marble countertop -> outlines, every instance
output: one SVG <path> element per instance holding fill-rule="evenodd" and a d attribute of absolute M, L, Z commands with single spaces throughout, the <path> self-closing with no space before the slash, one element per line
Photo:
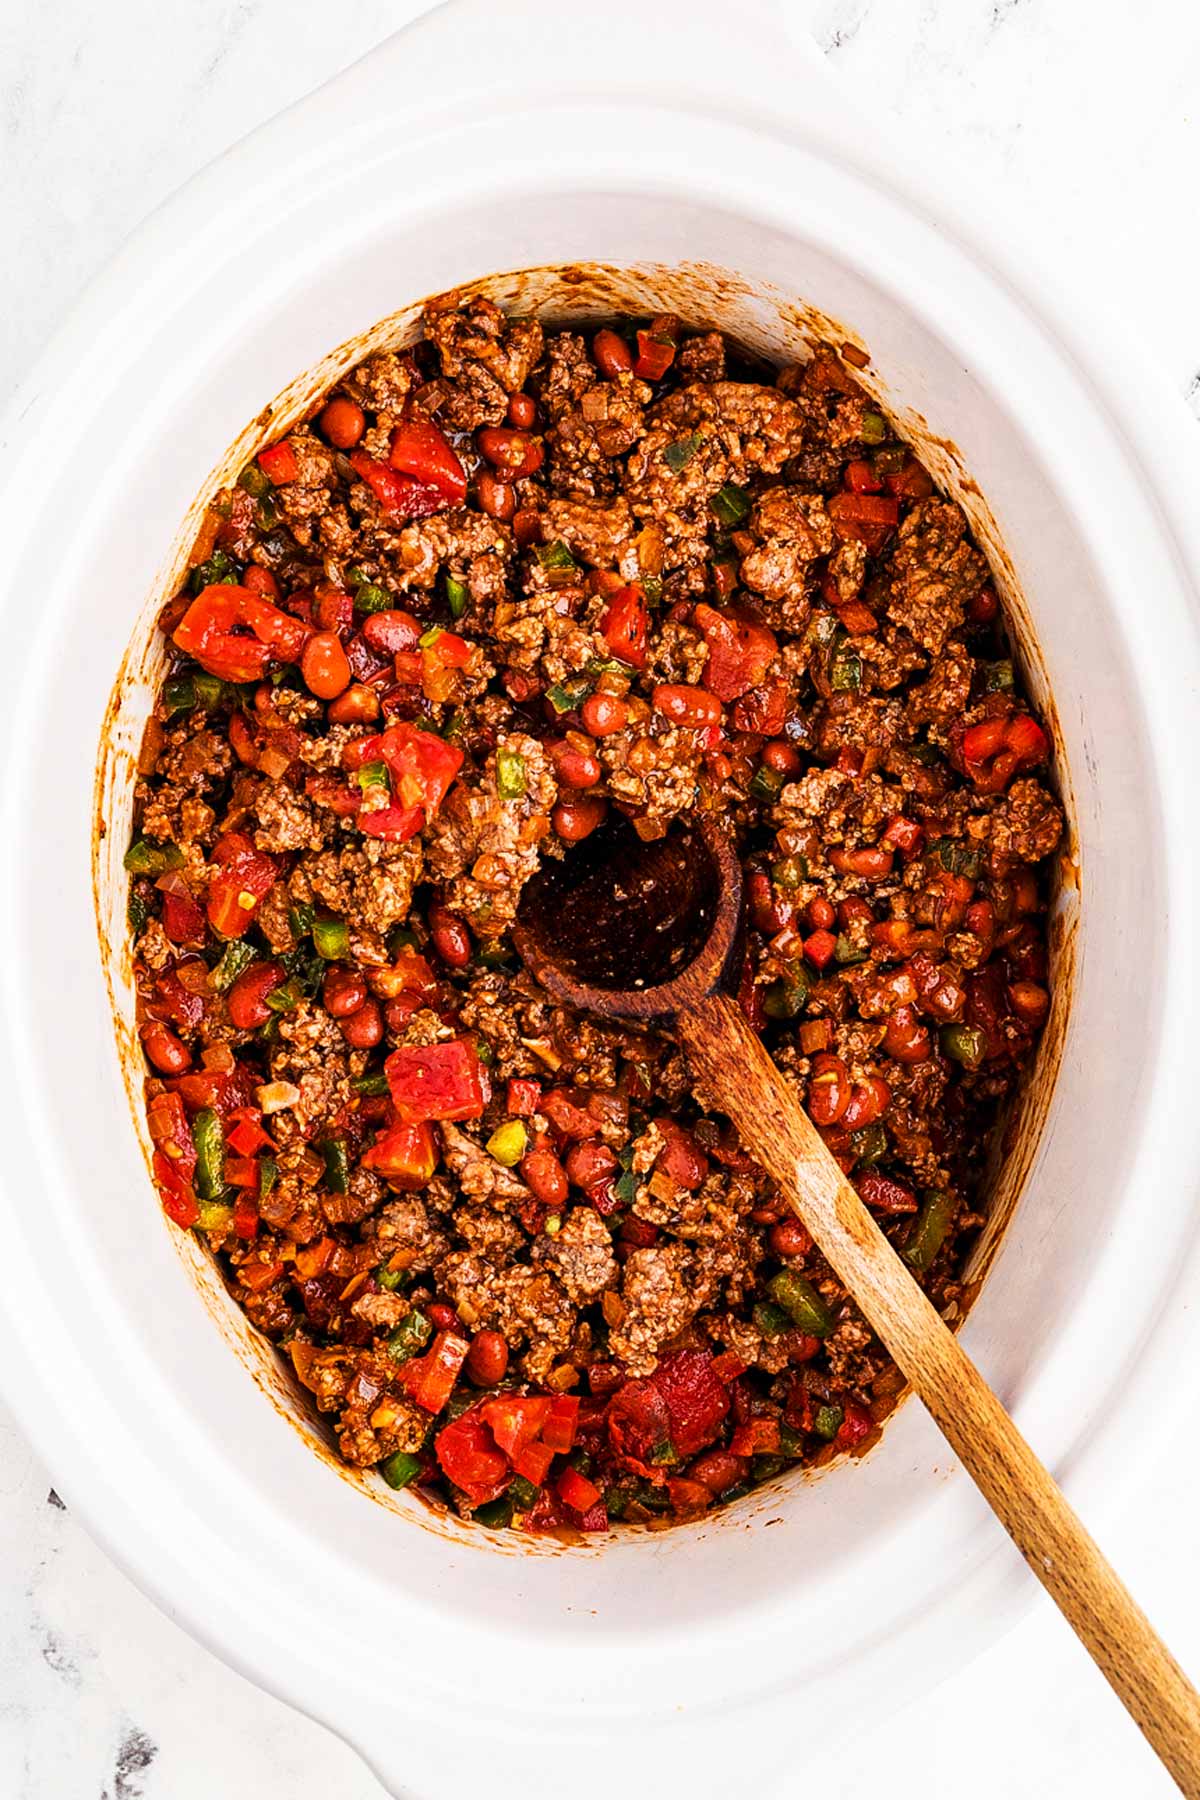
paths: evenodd
<path fill-rule="evenodd" d="M 1151 334 L 1169 376 L 1200 416 L 1200 240 L 1193 199 L 1200 162 L 1200 11 L 1185 0 L 1143 0 L 1135 13 L 1085 0 L 821 0 L 805 7 L 823 48 L 879 110 L 978 176 L 981 207 L 993 188 L 1051 220 L 1061 255 L 1112 296 L 1133 330 Z M 423 10 L 422 0 L 224 0 L 113 0 L 104 8 L 85 0 L 9 0 L 0 19 L 0 209 L 8 251 L 0 266 L 0 401 L 88 280 L 141 218 L 206 161 Z M 261 1693 L 197 1646 L 111 1566 L 53 1493 L 52 1478 L 0 1412 L 0 1794 L 19 1800 L 379 1800 L 379 1784 L 337 1738 Z M 826 1759 L 804 1746 L 805 1775 L 830 1800 L 878 1792 L 935 1800 L 969 1789 L 973 1800 L 1032 1794 L 1149 1800 L 1175 1791 L 1047 1602 L 1043 1601 L 996 1647 L 895 1718 L 862 1732 Z M 1200 1450 L 1186 1447 L 1141 1471 L 1138 1497 L 1105 1546 L 1181 1659 L 1200 1670 L 1200 1584 L 1193 1519 Z M 692 1794 L 708 1792 L 680 1742 L 680 1772 Z"/>

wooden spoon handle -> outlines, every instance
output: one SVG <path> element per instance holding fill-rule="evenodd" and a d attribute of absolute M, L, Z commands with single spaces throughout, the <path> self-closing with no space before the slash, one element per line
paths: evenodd
<path fill-rule="evenodd" d="M 703 1094 L 735 1123 L 743 1146 L 774 1179 L 933 1417 L 1006 1530 L 1189 1800 L 1200 1800 L 1200 1698 L 980 1374 L 901 1261 L 830 1154 L 790 1085 L 773 1063 L 732 997 L 716 993 L 678 1015 L 678 1030 Z"/>

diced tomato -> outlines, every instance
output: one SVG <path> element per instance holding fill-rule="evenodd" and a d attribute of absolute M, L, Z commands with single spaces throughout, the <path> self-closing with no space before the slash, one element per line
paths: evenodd
<path fill-rule="evenodd" d="M 744 616 L 721 613 L 701 601 L 694 609 L 694 621 L 709 647 L 704 672 L 704 684 L 724 702 L 737 700 L 761 684 L 779 648 L 774 633 L 763 624 Z"/>
<path fill-rule="evenodd" d="M 466 1338 L 450 1331 L 438 1331 L 430 1348 L 424 1355 L 402 1364 L 399 1373 L 400 1380 L 412 1399 L 426 1411 L 437 1414 L 450 1398 L 469 1351 L 469 1343 Z"/>
<path fill-rule="evenodd" d="M 682 1350 L 662 1359 L 652 1379 L 665 1398 L 670 1416 L 672 1441 L 680 1455 L 687 1461 L 713 1440 L 728 1409 L 729 1399 L 726 1387 L 713 1372 L 713 1356 L 708 1350 Z"/>
<path fill-rule="evenodd" d="M 258 850 L 246 833 L 228 832 L 214 845 L 213 858 L 218 868 L 210 885 L 207 910 L 208 920 L 214 931 L 226 938 L 242 937 L 252 921 L 262 899 L 277 880 L 278 870 L 273 858 Z"/>
<path fill-rule="evenodd" d="M 206 933 L 204 911 L 192 897 L 185 884 L 180 880 L 178 888 L 164 889 L 162 897 L 162 924 L 167 937 L 176 945 L 197 945 L 205 943 Z"/>
<path fill-rule="evenodd" d="M 635 1471 L 654 1481 L 664 1480 L 666 1467 L 691 1458 L 714 1440 L 730 1407 L 729 1389 L 714 1371 L 712 1354 L 707 1351 L 681 1350 L 663 1359 L 652 1376 L 627 1382 L 610 1401 L 608 1417 L 609 1437 L 618 1456 Z"/>
<path fill-rule="evenodd" d="M 238 614 L 239 622 L 244 625 L 282 661 L 298 661 L 308 640 L 312 634 L 310 627 L 287 612 L 273 605 L 259 594 L 245 587 L 236 590 L 239 595 Z"/>
<path fill-rule="evenodd" d="M 481 1403 L 480 1416 L 490 1428 L 496 1443 L 507 1456 L 514 1458 L 541 1433 L 551 1413 L 552 1399 L 548 1396 L 504 1395 Z"/>
<path fill-rule="evenodd" d="M 386 463 L 376 460 L 360 449 L 355 449 L 348 458 L 355 472 L 369 487 L 384 510 L 401 518 L 414 519 L 424 518 L 444 509 L 450 502 L 443 487 L 422 482 L 408 475 L 400 474 Z"/>
<path fill-rule="evenodd" d="M 644 593 L 640 586 L 631 583 L 620 589 L 600 619 L 600 629 L 613 656 L 636 668 L 644 668 L 646 660 L 649 616 Z"/>
<path fill-rule="evenodd" d="M 514 1471 L 538 1487 L 542 1486 L 556 1451 L 544 1443 L 534 1442 L 523 1446 L 513 1458 Z"/>
<path fill-rule="evenodd" d="M 478 1408 L 473 1408 L 439 1430 L 435 1440 L 436 1457 L 443 1472 L 477 1507 L 498 1497 L 510 1479 L 508 1458 L 497 1446 Z"/>
<path fill-rule="evenodd" d="M 233 586 L 209 585 L 192 603 L 173 633 L 173 640 L 177 647 L 198 661 L 205 670 L 221 679 L 237 683 L 261 680 L 269 663 L 270 653 L 266 645 L 250 637 L 235 635 L 234 626 L 240 623 L 239 598 L 243 590 Z"/>
<path fill-rule="evenodd" d="M 465 752 L 439 737 L 404 720 L 388 727 L 383 733 L 361 740 L 356 747 L 359 766 L 375 761 L 383 761 L 389 769 L 394 799 L 398 808 L 422 807 L 429 818 L 441 804 L 462 767 Z"/>
<path fill-rule="evenodd" d="M 291 444 L 285 440 L 260 452 L 257 458 L 261 468 L 275 486 L 287 485 L 296 481 L 299 473 L 297 457 Z"/>
<path fill-rule="evenodd" d="M 466 495 L 467 478 L 461 462 L 444 434 L 431 421 L 414 420 L 400 423 L 392 433 L 388 460 L 393 469 L 440 490 L 448 501 L 459 504 Z"/>
<path fill-rule="evenodd" d="M 160 1092 L 153 1097 L 147 1106 L 147 1119 L 150 1136 L 156 1150 L 184 1183 L 190 1182 L 196 1161 L 196 1151 L 182 1100 L 178 1093 Z"/>
<path fill-rule="evenodd" d="M 384 1066 L 398 1118 L 405 1124 L 434 1119 L 457 1120 L 481 1116 L 487 1098 L 474 1040 L 466 1037 L 426 1046 L 404 1046 L 391 1053 Z"/>
<path fill-rule="evenodd" d="M 255 1159 L 248 1157 L 226 1156 L 224 1169 L 226 1181 L 232 1186 L 245 1189 L 258 1186 L 258 1165 Z"/>
<path fill-rule="evenodd" d="M 541 1440 L 556 1452 L 567 1452 L 573 1447 L 580 1413 L 580 1399 L 571 1395 L 560 1395 L 553 1398 L 549 1415 L 541 1429 Z"/>
<path fill-rule="evenodd" d="M 279 585 L 274 575 L 268 570 L 252 563 L 243 573 L 243 585 L 250 591 L 272 601 L 278 601 L 280 594 Z"/>
<path fill-rule="evenodd" d="M 232 584 L 209 584 L 191 604 L 173 632 L 173 642 L 210 673 L 235 683 L 262 680 L 272 654 L 285 661 L 296 660 L 309 634 L 308 627 L 249 588 Z M 238 627 L 250 630 L 254 636 L 237 635 Z"/>
<path fill-rule="evenodd" d="M 783 733 L 788 717 L 789 693 L 786 685 L 781 682 L 766 682 L 744 695 L 734 704 L 731 716 L 732 724 L 737 731 L 759 734 L 768 737 L 778 737 Z"/>
<path fill-rule="evenodd" d="M 364 834 L 394 842 L 406 842 L 422 830 L 426 821 L 425 808 L 418 806 L 399 806 L 393 805 L 369 811 L 358 809 L 358 824 Z"/>
<path fill-rule="evenodd" d="M 178 1171 L 175 1165 L 161 1152 L 155 1151 L 152 1161 L 153 1175 L 164 1210 L 173 1222 L 187 1230 L 196 1224 L 199 1215 L 199 1205 L 190 1184 Z"/>
<path fill-rule="evenodd" d="M 361 1158 L 362 1164 L 380 1175 L 392 1186 L 404 1192 L 415 1192 L 425 1187 L 435 1172 L 438 1162 L 437 1140 L 431 1126 L 426 1122 L 393 1124 L 379 1136 Z"/>
<path fill-rule="evenodd" d="M 575 1512 L 586 1514 L 601 1500 L 601 1491 L 595 1484 L 575 1469 L 568 1467 L 561 1474 L 556 1485 L 556 1490 L 560 1499 Z"/>
<path fill-rule="evenodd" d="M 160 1018 L 165 1014 L 173 1023 L 189 1030 L 195 1029 L 203 1018 L 206 1010 L 204 995 L 186 988 L 175 969 L 167 969 L 156 978 L 154 989 L 154 1013 Z"/>

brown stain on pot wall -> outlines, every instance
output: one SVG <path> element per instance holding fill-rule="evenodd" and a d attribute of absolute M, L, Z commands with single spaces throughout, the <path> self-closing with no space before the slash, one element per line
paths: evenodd
<path fill-rule="evenodd" d="M 779 290 L 709 265 L 587 263 L 513 270 L 464 283 L 456 293 L 486 295 L 507 311 L 533 313 L 554 324 L 578 325 L 623 314 L 678 313 L 692 329 L 720 329 L 750 356 L 776 365 L 808 359 L 816 343 L 852 346 L 854 376 L 927 465 L 939 485 L 962 505 L 992 569 L 1023 675 L 1058 744 L 1053 703 L 1031 613 L 993 517 L 954 444 L 936 434 L 919 414 L 895 403 L 863 340 L 843 322 Z M 262 448 L 314 413 L 320 398 L 363 358 L 382 348 L 403 348 L 419 337 L 423 300 L 407 304 L 341 344 L 290 383 L 247 424 L 200 486 L 141 605 L 107 708 L 95 780 L 92 878 L 102 964 L 131 1117 L 147 1163 L 146 1216 L 159 1212 L 149 1176 L 151 1150 L 143 1104 L 145 1067 L 135 1025 L 131 950 L 126 917 L 128 882 L 121 859 L 130 837 L 138 753 L 167 657 L 156 622 L 159 609 L 183 587 L 193 546 L 211 501 Z M 1078 896 L 1075 808 L 1068 770 L 1060 757 L 1054 772 L 1068 821 L 1069 843 L 1056 888 L 1051 926 L 1053 987 L 1050 1017 L 1006 1129 L 994 1147 L 987 1194 L 987 1222 L 970 1256 L 960 1321 L 983 1285 L 1024 1184 L 1040 1137 L 1063 1049 L 1073 983 Z M 214 1259 L 193 1233 L 167 1229 L 223 1340 L 275 1409 L 337 1476 L 456 1547 L 512 1555 L 554 1555 L 564 1547 L 553 1539 L 489 1532 L 353 1471 L 341 1462 L 281 1356 L 255 1332 L 225 1286 Z M 672 1527 L 676 1537 L 740 1529 L 763 1520 L 797 1482 L 816 1479 L 845 1458 L 810 1469 L 785 1473 L 705 1521 Z M 599 1554 L 606 1540 L 585 1539 L 572 1553 Z M 900 1389 L 878 1408 L 881 1418 L 905 1396 Z"/>

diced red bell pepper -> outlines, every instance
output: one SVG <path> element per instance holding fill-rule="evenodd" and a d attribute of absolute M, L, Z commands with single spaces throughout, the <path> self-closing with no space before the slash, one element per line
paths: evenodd
<path fill-rule="evenodd" d="M 486 1103 L 486 1092 L 474 1040 L 465 1037 L 425 1046 L 401 1046 L 386 1060 L 385 1071 L 398 1119 L 405 1124 L 426 1120 L 459 1120 L 481 1116 Z"/>
<path fill-rule="evenodd" d="M 556 1452 L 567 1452 L 573 1447 L 580 1411 L 580 1399 L 571 1395 L 558 1395 L 553 1398 L 549 1414 L 540 1431 L 542 1441 Z"/>
<path fill-rule="evenodd" d="M 248 1194 L 241 1194 L 234 1203 L 233 1218 L 233 1225 L 236 1236 L 245 1240 L 252 1240 L 257 1234 L 260 1218 L 256 1202 Z"/>
<path fill-rule="evenodd" d="M 784 730 L 788 716 L 789 693 L 786 685 L 781 682 L 764 682 L 761 686 L 744 695 L 734 704 L 731 717 L 734 730 L 777 738 Z"/>
<path fill-rule="evenodd" d="M 479 1408 L 480 1416 L 489 1427 L 497 1445 L 508 1456 L 515 1459 L 524 1448 L 538 1437 L 550 1415 L 552 1402 L 549 1396 L 504 1395 L 483 1402 Z"/>
<path fill-rule="evenodd" d="M 827 509 L 835 530 L 841 539 L 858 539 L 874 552 L 880 548 L 887 534 L 899 521 L 899 501 L 894 496 L 840 492 L 829 500 Z"/>
<path fill-rule="evenodd" d="M 226 1156 L 224 1170 L 226 1180 L 229 1185 L 243 1189 L 258 1188 L 258 1164 L 254 1158 L 242 1156 Z"/>
<path fill-rule="evenodd" d="M 868 461 L 856 459 L 848 463 L 844 475 L 844 485 L 850 491 L 857 494 L 879 493 L 883 484 Z"/>
<path fill-rule="evenodd" d="M 426 1411 L 437 1414 L 450 1398 L 469 1351 L 469 1341 L 458 1334 L 444 1330 L 437 1333 L 430 1348 L 423 1356 L 412 1359 L 400 1366 L 399 1379 L 412 1399 Z"/>
<path fill-rule="evenodd" d="M 663 337 L 656 337 L 651 330 L 640 329 L 637 333 L 638 354 L 633 371 L 637 378 L 649 381 L 656 381 L 661 379 L 674 361 L 677 345 Z"/>
<path fill-rule="evenodd" d="M 561 1474 L 555 1487 L 560 1499 L 575 1512 L 586 1514 L 601 1500 L 601 1490 L 592 1482 L 578 1471 L 569 1467 Z"/>
<path fill-rule="evenodd" d="M 778 1418 L 770 1416 L 754 1416 L 737 1427 L 730 1441 L 729 1448 L 732 1455 L 739 1456 L 749 1456 L 778 1453 L 780 1445 L 780 1426 Z"/>
<path fill-rule="evenodd" d="M 207 911 L 208 920 L 214 931 L 226 938 L 240 938 L 250 925 L 262 899 L 274 884 L 278 875 L 278 868 L 272 857 L 258 850 L 246 833 L 231 832 L 218 839 L 212 854 L 218 869 L 210 884 Z"/>
<path fill-rule="evenodd" d="M 529 1078 L 512 1078 L 507 1082 L 506 1097 L 506 1109 L 509 1115 L 515 1117 L 529 1117 L 538 1110 L 541 1099 L 541 1085 L 537 1080 Z"/>
<path fill-rule="evenodd" d="M 644 593 L 640 586 L 631 583 L 620 589 L 601 618 L 600 628 L 611 654 L 616 658 L 636 668 L 643 668 L 646 662 L 649 616 Z"/>
<path fill-rule="evenodd" d="M 574 1141 L 588 1139 L 599 1136 L 601 1132 L 601 1123 L 596 1117 L 573 1099 L 569 1091 L 561 1088 L 551 1090 L 542 1097 L 538 1108 L 549 1120 L 554 1129 L 564 1138 Z"/>
<path fill-rule="evenodd" d="M 402 721 L 388 727 L 384 732 L 360 741 L 356 748 L 358 766 L 382 760 L 389 769 L 396 808 L 422 807 L 429 818 L 441 804 L 462 767 L 465 752 L 441 738 L 406 721 Z"/>
<path fill-rule="evenodd" d="M 497 1446 L 478 1408 L 473 1408 L 439 1430 L 435 1440 L 435 1450 L 438 1462 L 444 1474 L 477 1507 L 498 1497 L 510 1479 L 508 1458 Z"/>
<path fill-rule="evenodd" d="M 819 969 L 824 969 L 832 959 L 836 949 L 837 939 L 833 933 L 824 929 L 817 929 L 804 940 L 804 954 Z"/>
<path fill-rule="evenodd" d="M 401 518 L 412 519 L 424 518 L 444 509 L 449 503 L 443 488 L 397 472 L 386 463 L 377 460 L 357 448 L 351 454 L 349 460 L 354 470 L 370 489 L 384 510 Z"/>
<path fill-rule="evenodd" d="M 536 1487 L 540 1487 L 544 1481 L 555 1454 L 552 1448 L 540 1442 L 533 1442 L 522 1447 L 513 1458 L 513 1466 L 515 1473 L 522 1476 Z"/>
<path fill-rule="evenodd" d="M 444 434 L 431 421 L 414 420 L 400 423 L 392 433 L 388 460 L 391 468 L 440 490 L 448 501 L 459 504 L 466 496 L 467 478 L 461 462 Z"/>
<path fill-rule="evenodd" d="M 723 1351 L 713 1358 L 712 1369 L 717 1378 L 724 1383 L 729 1384 L 737 1380 L 749 1366 L 743 1358 L 733 1351 Z"/>
<path fill-rule="evenodd" d="M 362 1164 L 378 1173 L 392 1186 L 404 1192 L 415 1192 L 425 1187 L 435 1172 L 438 1162 L 438 1144 L 432 1128 L 427 1122 L 393 1124 L 379 1136 L 361 1158 Z"/>
<path fill-rule="evenodd" d="M 667 1486 L 673 1510 L 680 1516 L 693 1516 L 704 1511 L 711 1505 L 713 1498 L 712 1490 L 700 1482 L 686 1477 L 668 1477 Z"/>
<path fill-rule="evenodd" d="M 866 1408 L 856 1401 L 849 1399 L 843 1402 L 843 1421 L 838 1430 L 834 1441 L 839 1449 L 851 1449 L 864 1440 L 875 1428 L 875 1422 Z"/>
<path fill-rule="evenodd" d="M 240 1108 L 230 1115 L 235 1122 L 226 1133 L 226 1143 L 236 1154 L 244 1156 L 256 1156 L 260 1150 L 273 1148 L 273 1141 L 261 1126 L 261 1115 L 256 1108 Z"/>
<path fill-rule="evenodd" d="M 291 444 L 285 440 L 258 453 L 258 461 L 263 471 L 275 486 L 283 486 L 294 482 L 298 477 L 299 471 L 297 457 Z"/>
<path fill-rule="evenodd" d="M 883 483 L 893 495 L 914 500 L 929 497 L 934 492 L 934 484 L 930 475 L 916 459 L 910 457 L 900 471 L 886 475 Z"/>
<path fill-rule="evenodd" d="M 704 684 L 724 702 L 737 700 L 762 683 L 779 647 L 774 633 L 759 622 L 743 616 L 721 613 L 701 601 L 694 609 L 694 622 L 705 638 L 709 650 L 704 672 Z"/>
<path fill-rule="evenodd" d="M 263 1292 L 273 1285 L 283 1273 L 284 1265 L 280 1259 L 266 1262 L 248 1262 L 241 1265 L 238 1270 L 238 1280 L 257 1294 Z"/>

